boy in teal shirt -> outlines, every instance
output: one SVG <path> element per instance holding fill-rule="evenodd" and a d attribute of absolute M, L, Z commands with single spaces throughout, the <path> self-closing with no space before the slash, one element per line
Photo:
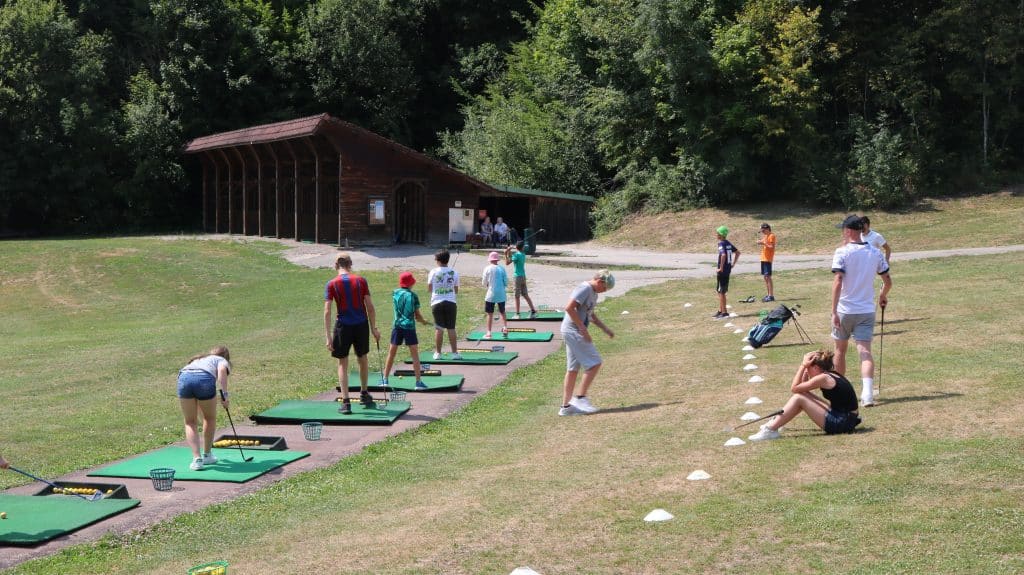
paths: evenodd
<path fill-rule="evenodd" d="M 389 350 L 383 375 L 384 379 L 383 385 L 388 386 L 388 377 L 391 371 L 399 346 L 404 344 L 408 346 L 412 356 L 414 373 L 416 379 L 415 390 L 424 390 L 428 389 L 421 379 L 421 368 L 418 350 L 418 341 L 416 332 L 415 323 L 429 324 L 421 314 L 419 298 L 411 289 L 416 280 L 411 272 L 402 272 L 399 277 L 399 288 L 393 291 L 394 320 Z"/>
<path fill-rule="evenodd" d="M 515 247 L 511 246 L 507 246 L 504 253 L 506 265 L 512 264 L 514 269 L 513 274 L 516 317 L 520 318 L 520 302 L 521 298 L 525 298 L 530 308 L 530 319 L 536 318 L 537 313 L 532 300 L 529 295 L 527 285 L 527 280 L 525 270 L 526 255 L 523 250 L 524 243 L 521 241 L 516 243 Z"/>

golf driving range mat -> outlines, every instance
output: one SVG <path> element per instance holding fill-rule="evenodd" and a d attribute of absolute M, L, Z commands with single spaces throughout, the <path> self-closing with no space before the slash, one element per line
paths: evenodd
<path fill-rule="evenodd" d="M 420 358 L 421 364 L 456 364 L 479 365 L 506 365 L 518 356 L 518 352 L 495 352 L 488 350 L 481 350 L 463 349 L 459 351 L 462 355 L 462 359 L 456 360 L 449 357 L 436 360 L 432 359 L 432 352 L 420 352 Z M 410 358 L 403 363 L 412 364 L 412 359 Z"/>
<path fill-rule="evenodd" d="M 249 450 L 242 447 L 246 458 L 253 457 L 253 461 L 245 462 L 237 447 L 227 448 L 213 448 L 213 453 L 218 459 L 217 463 L 205 466 L 202 470 L 194 471 L 189 468 L 192 458 L 190 448 L 183 446 L 170 446 L 88 473 L 92 477 L 108 477 L 149 478 L 150 469 L 161 468 L 170 468 L 175 470 L 174 481 L 201 481 L 243 483 L 249 481 L 274 469 L 310 455 L 308 452 L 292 451 Z"/>
<path fill-rule="evenodd" d="M 12 545 L 25 546 L 36 545 L 67 534 L 112 516 L 126 511 L 139 505 L 140 501 L 135 499 L 103 499 L 96 501 L 88 501 L 72 496 L 35 496 L 0 494 L 0 511 L 6 513 L 6 519 L 0 520 L 0 545 Z"/>
<path fill-rule="evenodd" d="M 470 341 L 479 341 L 500 343 L 505 342 L 545 342 L 550 341 L 553 337 L 553 332 L 522 332 L 510 331 L 506 336 L 498 332 L 493 332 L 491 338 L 487 339 L 484 338 L 485 332 L 476 331 L 471 333 L 465 338 Z"/>
<path fill-rule="evenodd" d="M 531 318 L 529 312 L 521 313 L 507 313 L 506 317 L 510 321 L 561 321 L 564 317 L 564 311 L 547 311 L 539 310 L 536 317 Z"/>
<path fill-rule="evenodd" d="M 457 374 L 426 376 L 421 376 L 424 384 L 429 388 L 425 390 L 416 390 L 415 385 L 416 379 L 410 370 L 401 370 L 404 375 L 394 375 L 388 379 L 388 388 L 383 387 L 379 373 L 371 374 L 368 383 L 368 389 L 375 391 L 390 391 L 394 390 L 410 392 L 417 391 L 456 391 L 464 384 L 464 375 Z M 360 388 L 358 381 L 358 375 L 354 378 L 350 376 L 349 390 L 358 392 Z M 353 411 L 355 414 L 355 404 L 358 400 L 357 394 L 353 399 Z M 411 372 L 405 376 L 406 371 Z"/>
<path fill-rule="evenodd" d="M 345 415 L 337 412 L 342 403 L 335 401 L 296 400 L 287 400 L 272 408 L 250 417 L 257 423 L 275 424 L 290 423 L 321 422 L 326 425 L 390 425 L 412 407 L 409 401 L 391 401 L 386 403 L 378 401 L 375 408 L 367 408 L 360 405 L 358 395 L 351 400 L 352 413 Z"/>

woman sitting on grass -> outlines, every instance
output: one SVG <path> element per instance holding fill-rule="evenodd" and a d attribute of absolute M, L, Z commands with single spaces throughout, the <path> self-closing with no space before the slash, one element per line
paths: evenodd
<path fill-rule="evenodd" d="M 849 433 L 861 422 L 857 410 L 858 406 L 856 393 L 848 380 L 834 371 L 833 358 L 835 352 L 822 350 L 807 353 L 795 374 L 791 386 L 792 395 L 783 408 L 783 413 L 761 427 L 759 432 L 748 437 L 752 441 L 758 441 L 776 439 L 780 437 L 779 429 L 803 411 L 811 420 L 828 434 Z M 818 388 L 829 403 L 827 404 L 812 392 Z"/>
<path fill-rule="evenodd" d="M 177 392 L 184 417 L 186 440 L 192 452 L 193 460 L 189 467 L 193 470 L 202 470 L 205 465 L 211 465 L 217 462 L 217 458 L 212 454 L 213 439 L 216 428 L 216 399 L 218 388 L 222 391 L 221 402 L 226 407 L 228 403 L 227 381 L 230 370 L 230 351 L 224 346 L 216 346 L 206 353 L 193 356 L 187 365 L 179 371 Z M 197 425 L 200 414 L 203 420 L 203 443 L 200 443 Z M 200 451 L 205 445 L 205 452 Z"/>

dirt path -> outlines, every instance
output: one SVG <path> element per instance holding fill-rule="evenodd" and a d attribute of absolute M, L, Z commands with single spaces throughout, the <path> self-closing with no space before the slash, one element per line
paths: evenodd
<path fill-rule="evenodd" d="M 448 415 L 504 379 L 514 370 L 533 363 L 558 350 L 561 344 L 557 322 L 529 322 L 522 325 L 555 332 L 555 339 L 546 343 L 506 343 L 506 351 L 518 351 L 521 356 L 506 366 L 440 366 L 446 374 L 461 373 L 466 377 L 462 390 L 456 393 L 409 393 L 414 408 L 391 426 L 327 426 L 321 441 L 305 441 L 298 425 L 238 425 L 239 434 L 284 436 L 290 449 L 308 451 L 312 455 L 247 483 L 176 482 L 172 492 L 156 492 L 149 480 L 113 479 L 108 481 L 127 484 L 130 495 L 143 503 L 137 508 L 38 547 L 27 548 L 6 547 L 0 555 L 0 568 L 7 568 L 31 559 L 50 555 L 65 547 L 95 541 L 109 532 L 122 535 L 139 532 L 163 520 L 235 498 L 295 474 L 329 466 L 379 440 Z M 634 288 L 682 278 L 713 277 L 713 254 L 664 253 L 605 247 L 591 243 L 542 247 L 527 268 L 535 303 L 562 306 L 574 286 L 602 267 L 630 266 L 630 269 L 615 269 L 617 284 L 613 295 L 620 295 Z M 356 270 L 426 270 L 433 267 L 433 249 L 411 246 L 350 250 Z M 332 266 L 339 249 L 329 246 L 281 240 L 287 247 L 283 257 L 296 264 L 315 268 Z M 901 253 L 893 254 L 893 262 L 959 255 L 985 255 L 1024 251 L 1024 245 Z M 779 271 L 814 268 L 827 269 L 831 262 L 831 255 L 793 256 L 778 256 L 774 267 Z M 476 276 L 486 264 L 486 252 L 458 253 L 452 264 L 465 276 Z M 756 258 L 743 257 L 735 273 L 755 273 L 760 270 Z M 64 481 L 94 481 L 85 475 L 92 470 L 83 470 L 57 479 Z M 13 494 L 32 494 L 40 489 L 37 483 L 7 490 Z M 332 399 L 336 394 L 330 391 L 314 399 Z M 201 236 L 208 239 L 229 239 L 229 236 Z"/>

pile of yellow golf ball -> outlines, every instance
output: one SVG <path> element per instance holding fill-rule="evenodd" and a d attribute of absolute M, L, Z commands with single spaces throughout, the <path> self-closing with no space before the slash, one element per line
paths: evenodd
<path fill-rule="evenodd" d="M 241 445 L 242 446 L 260 446 L 261 442 L 258 440 L 225 439 L 214 442 L 213 447 L 229 447 Z"/>
<path fill-rule="evenodd" d="M 226 575 L 226 568 L 222 566 L 216 565 L 211 565 L 211 566 L 203 568 L 199 570 L 194 570 L 189 573 L 192 575 Z"/>
<path fill-rule="evenodd" d="M 94 488 L 76 487 L 53 487 L 53 494 L 80 495 L 94 495 L 92 494 L 102 491 Z M 106 492 L 107 495 L 113 493 L 113 489 L 108 489 Z"/>

